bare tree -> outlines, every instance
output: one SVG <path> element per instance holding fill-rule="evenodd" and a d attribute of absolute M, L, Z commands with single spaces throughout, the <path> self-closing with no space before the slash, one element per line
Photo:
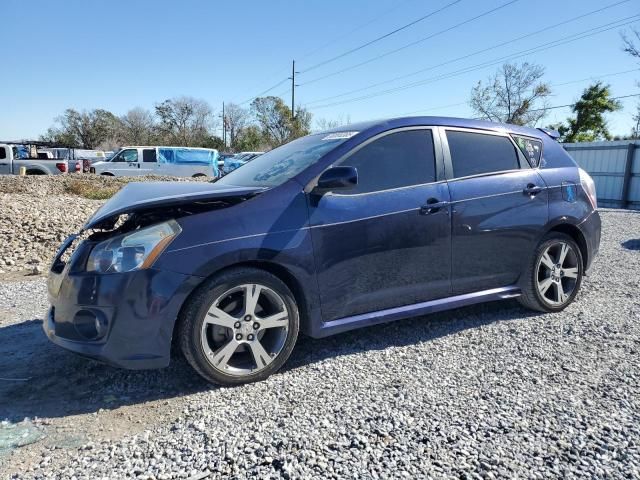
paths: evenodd
<path fill-rule="evenodd" d="M 131 145 L 145 145 L 151 143 L 151 139 L 153 135 L 155 125 L 154 118 L 151 112 L 140 107 L 136 107 L 129 111 L 124 115 L 120 117 L 120 136 L 123 143 Z"/>
<path fill-rule="evenodd" d="M 158 128 L 161 134 L 163 143 L 169 143 L 181 146 L 198 146 L 207 142 L 211 136 L 211 132 L 215 126 L 212 107 L 205 101 L 189 97 L 178 97 L 180 98 L 168 99 L 154 107 L 159 120 Z"/>
<path fill-rule="evenodd" d="M 250 120 L 250 115 L 248 110 L 239 106 L 238 104 L 230 103 L 225 106 L 225 118 L 223 119 L 224 125 L 229 135 L 229 144 L 232 149 L 237 149 L 238 140 L 242 135 Z"/>
<path fill-rule="evenodd" d="M 341 114 L 338 118 L 331 120 L 324 118 L 320 118 L 316 119 L 315 124 L 316 126 L 315 131 L 323 131 L 328 130 L 339 127 L 344 125 L 348 125 L 351 123 L 350 116 L 343 117 Z"/>
<path fill-rule="evenodd" d="M 546 83 L 540 81 L 544 74 L 544 67 L 525 62 L 521 65 L 506 63 L 484 84 L 480 81 L 472 90 L 470 104 L 476 114 L 482 118 L 488 120 L 521 125 L 534 125 L 547 115 L 547 106 L 546 99 L 551 94 L 550 86 Z"/>
<path fill-rule="evenodd" d="M 631 30 L 631 34 L 625 33 L 621 34 L 624 46 L 623 45 L 623 50 L 630 55 L 640 60 L 640 30 L 633 28 Z"/>

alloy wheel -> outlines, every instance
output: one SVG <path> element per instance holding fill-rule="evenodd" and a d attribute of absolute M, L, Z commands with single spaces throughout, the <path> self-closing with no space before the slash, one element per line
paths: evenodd
<path fill-rule="evenodd" d="M 289 315 L 284 299 L 273 290 L 266 286 L 258 284 L 244 284 L 229 289 L 215 300 L 207 311 L 201 330 L 201 344 L 207 360 L 215 369 L 228 375 L 242 376 L 257 373 L 268 366 L 284 348 L 289 327 Z"/>
<path fill-rule="evenodd" d="M 559 241 L 548 246 L 544 251 L 538 260 L 537 269 L 536 287 L 542 299 L 550 305 L 556 307 L 563 305 L 570 300 L 578 282 L 579 270 L 579 257 L 572 246 L 565 242 Z"/>

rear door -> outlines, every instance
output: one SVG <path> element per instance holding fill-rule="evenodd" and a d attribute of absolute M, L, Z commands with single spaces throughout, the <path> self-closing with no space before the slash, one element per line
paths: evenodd
<path fill-rule="evenodd" d="M 442 128 L 445 157 L 445 165 L 452 205 L 452 287 L 454 295 L 510 285 L 517 283 L 524 264 L 530 258 L 537 239 L 548 218 L 548 194 L 546 185 L 536 170 L 530 166 L 509 135 L 479 130 Z"/>
<path fill-rule="evenodd" d="M 140 175 L 153 175 L 158 174 L 158 168 L 157 153 L 156 148 L 142 148 L 142 162 L 140 162 Z"/>
<path fill-rule="evenodd" d="M 309 193 L 310 221 L 324 321 L 396 307 L 447 296 L 450 290 L 450 220 L 448 208 L 449 195 L 442 166 L 442 152 L 438 137 L 431 128 L 412 128 L 385 132 L 357 147 L 336 164 L 357 167 L 359 184 L 353 189 L 319 196 Z"/>

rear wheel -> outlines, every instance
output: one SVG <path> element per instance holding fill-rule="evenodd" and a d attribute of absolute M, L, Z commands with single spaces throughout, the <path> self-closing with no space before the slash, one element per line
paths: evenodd
<path fill-rule="evenodd" d="M 194 369 L 209 382 L 225 385 L 236 385 L 265 379 L 280 368 L 287 360 L 296 342 L 299 326 L 298 310 L 293 296 L 285 284 L 272 274 L 261 270 L 244 268 L 231 270 L 206 282 L 188 302 L 182 314 L 178 333 L 183 353 Z"/>
<path fill-rule="evenodd" d="M 567 235 L 557 232 L 552 232 L 543 238 L 537 248 L 533 257 L 524 273 L 522 281 L 522 294 L 519 300 L 525 306 L 535 310 L 547 312 L 558 312 L 567 307 L 575 298 L 580 288 L 583 274 L 583 262 L 581 252 L 575 241 Z"/>

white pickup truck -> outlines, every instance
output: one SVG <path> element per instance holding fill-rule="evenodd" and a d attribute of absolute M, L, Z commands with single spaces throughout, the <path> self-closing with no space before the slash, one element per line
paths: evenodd
<path fill-rule="evenodd" d="M 26 175 L 57 175 L 76 171 L 78 165 L 76 161 L 61 159 L 55 159 L 51 152 L 43 151 L 39 152 L 34 148 L 26 148 L 28 157 L 35 157 L 33 158 L 21 158 L 25 155 L 19 155 L 19 145 L 5 144 L 0 143 L 0 175 L 20 174 L 21 167 L 25 167 Z M 70 171 L 70 164 L 72 167 Z"/>

